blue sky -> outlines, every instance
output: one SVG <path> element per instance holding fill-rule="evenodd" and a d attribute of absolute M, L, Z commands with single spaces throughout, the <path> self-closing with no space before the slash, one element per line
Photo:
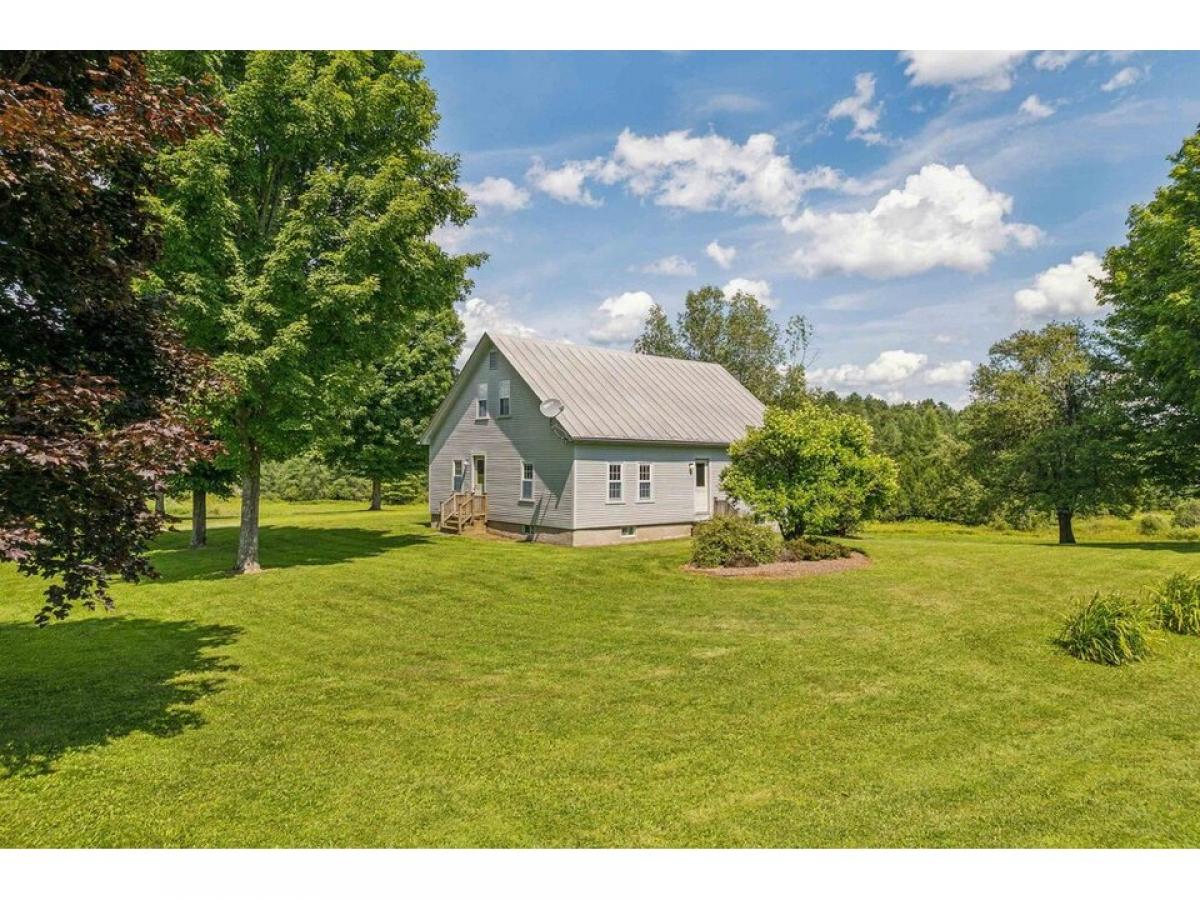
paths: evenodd
<path fill-rule="evenodd" d="M 461 156 L 463 177 L 480 213 L 467 228 L 438 234 L 445 246 L 491 254 L 475 276 L 474 296 L 459 308 L 472 342 L 483 328 L 628 348 L 651 301 L 677 312 L 687 290 L 706 284 L 752 288 L 780 320 L 802 312 L 816 328 L 810 381 L 843 392 L 854 390 L 894 399 L 936 398 L 960 405 L 969 375 L 992 342 L 1021 326 L 1096 312 L 1089 279 L 1106 247 L 1121 240 L 1129 204 L 1147 200 L 1169 171 L 1165 159 L 1200 122 L 1200 53 L 978 52 L 650 53 L 434 52 L 424 54 L 443 118 L 438 147 Z"/>

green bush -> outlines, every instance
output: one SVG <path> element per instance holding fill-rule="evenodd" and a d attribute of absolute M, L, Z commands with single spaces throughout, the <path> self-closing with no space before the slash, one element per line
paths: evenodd
<path fill-rule="evenodd" d="M 1172 540 L 1183 541 L 1200 541 L 1200 529 L 1184 529 L 1174 528 L 1167 534 Z"/>
<path fill-rule="evenodd" d="M 1163 628 L 1179 634 L 1190 635 L 1200 635 L 1200 578 L 1180 573 L 1169 577 L 1151 592 L 1151 600 L 1156 619 Z"/>
<path fill-rule="evenodd" d="M 849 558 L 854 550 L 842 544 L 820 538 L 797 538 L 785 542 L 779 552 L 779 560 L 784 561 L 816 561 L 832 559 Z"/>
<path fill-rule="evenodd" d="M 1173 526 L 1178 529 L 1190 529 L 1200 526 L 1200 500 L 1193 499 L 1184 501 L 1176 506 L 1173 516 Z"/>
<path fill-rule="evenodd" d="M 372 489 L 369 480 L 340 474 L 336 472 L 312 455 L 303 455 L 282 461 L 264 463 L 262 467 L 261 492 L 264 498 L 295 502 L 318 500 L 368 500 Z"/>
<path fill-rule="evenodd" d="M 1066 618 L 1056 642 L 1069 653 L 1082 660 L 1112 665 L 1119 665 L 1141 659 L 1148 655 L 1152 621 L 1148 610 L 1131 599 L 1117 593 L 1103 594 L 1097 593 L 1092 599 L 1082 604 Z"/>
<path fill-rule="evenodd" d="M 387 504 L 403 505 L 426 499 L 428 495 L 427 488 L 427 472 L 423 470 L 392 482 L 384 482 L 382 492 L 383 501 Z"/>
<path fill-rule="evenodd" d="M 1138 519 L 1137 528 L 1139 533 L 1145 535 L 1151 535 L 1160 534 L 1166 531 L 1168 527 L 1168 523 L 1164 516 L 1158 514 L 1150 513 L 1142 516 Z"/>
<path fill-rule="evenodd" d="M 719 516 L 695 526 L 693 532 L 692 564 L 706 569 L 721 566 L 750 566 L 764 564 L 775 561 L 780 543 L 780 537 L 773 529 L 754 523 L 751 519 L 731 516 Z"/>

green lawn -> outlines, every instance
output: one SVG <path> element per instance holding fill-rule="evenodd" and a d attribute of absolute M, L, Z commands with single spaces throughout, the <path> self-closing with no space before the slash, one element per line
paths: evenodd
<path fill-rule="evenodd" d="M 429 532 L 416 506 L 371 514 L 351 504 L 272 505 L 265 512 L 262 575 L 230 577 L 236 510 L 225 503 L 207 551 L 189 552 L 183 532 L 165 536 L 155 556 L 161 581 L 118 588 L 116 614 L 83 612 L 41 631 L 31 625 L 40 586 L 0 568 L 0 846 L 84 845 L 313 846 L 1037 846 L 1200 845 L 1200 639 L 1166 636 L 1152 659 L 1120 670 L 1077 662 L 1049 642 L 1073 596 L 1108 587 L 1134 590 L 1172 570 L 1200 571 L 1200 545 L 1140 539 L 1128 523 L 1082 523 L 1078 547 L 1054 547 L 1049 538 L 922 525 L 875 528 L 861 542 L 874 560 L 868 569 L 798 581 L 717 580 L 682 572 L 686 541 L 585 550 L 448 537 Z"/>

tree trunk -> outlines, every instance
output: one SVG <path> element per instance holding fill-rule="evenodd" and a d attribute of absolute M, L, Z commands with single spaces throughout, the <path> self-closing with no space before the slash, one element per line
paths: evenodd
<path fill-rule="evenodd" d="M 260 464 L 260 453 L 256 450 L 251 452 L 247 461 L 242 483 L 241 514 L 238 553 L 234 571 L 241 574 L 252 574 L 261 571 L 258 556 L 259 534 Z"/>
<path fill-rule="evenodd" d="M 382 498 L 381 479 L 377 478 L 372 478 L 372 490 L 369 511 L 380 511 L 382 507 Z"/>
<path fill-rule="evenodd" d="M 1073 512 L 1068 509 L 1057 509 L 1057 516 L 1060 544 L 1075 544 L 1076 542 L 1072 525 Z"/>
<path fill-rule="evenodd" d="M 195 549 L 205 547 L 207 542 L 206 517 L 206 492 L 202 490 L 194 490 L 192 494 L 192 527 L 191 548 Z"/>
<path fill-rule="evenodd" d="M 165 516 L 166 512 L 165 507 L 165 493 L 161 490 L 155 492 L 154 498 L 155 502 L 155 513 L 161 516 Z"/>

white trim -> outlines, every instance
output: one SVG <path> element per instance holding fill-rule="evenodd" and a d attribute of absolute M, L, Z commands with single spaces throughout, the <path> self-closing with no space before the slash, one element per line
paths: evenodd
<path fill-rule="evenodd" d="M 511 414 L 511 379 L 499 380 L 496 418 L 508 418 Z M 505 409 L 506 403 L 508 408 Z"/>
<path fill-rule="evenodd" d="M 518 498 L 518 502 L 522 504 L 531 504 L 536 502 L 536 468 L 534 463 L 530 461 L 522 459 L 520 462 L 520 478 Z M 524 497 L 524 486 L 527 481 L 530 485 L 530 497 Z M 527 480 L 524 473 L 525 466 L 529 466 L 530 476 Z"/>
<path fill-rule="evenodd" d="M 468 466 L 468 461 L 460 458 L 451 459 L 451 486 L 452 492 L 461 492 L 466 483 L 466 473 Z M 463 474 L 460 476 L 455 473 L 456 464 L 461 464 L 463 468 Z M 461 479 L 456 486 L 456 479 Z"/>
<path fill-rule="evenodd" d="M 475 401 L 475 422 L 485 421 L 490 418 L 488 384 L 485 380 L 477 385 L 477 393 Z"/>
<path fill-rule="evenodd" d="M 470 464 L 471 480 L 471 493 L 478 493 L 477 475 L 478 471 L 476 467 L 475 460 L 481 458 L 484 462 L 484 493 L 486 493 L 486 480 L 488 476 L 487 452 L 472 452 Z"/>
<path fill-rule="evenodd" d="M 655 502 L 654 479 L 654 463 L 646 462 L 635 463 L 636 484 L 635 501 L 639 503 L 647 504 Z M 645 497 L 641 497 L 641 485 L 645 483 L 649 485 L 649 496 Z M 641 471 L 642 467 L 646 467 L 649 471 L 649 477 L 647 481 L 643 482 L 641 478 Z"/>
<path fill-rule="evenodd" d="M 605 500 L 606 504 L 617 505 L 625 503 L 624 484 L 624 473 L 625 475 L 624 463 L 618 462 L 606 462 L 606 477 Z M 611 494 L 611 486 L 617 483 L 620 487 L 620 497 L 613 498 Z M 612 479 L 612 469 L 615 465 L 618 469 L 620 474 L 617 480 Z"/>
<path fill-rule="evenodd" d="M 487 366 L 488 370 L 496 370 L 498 367 L 498 351 L 494 348 L 488 351 L 487 362 Z"/>

